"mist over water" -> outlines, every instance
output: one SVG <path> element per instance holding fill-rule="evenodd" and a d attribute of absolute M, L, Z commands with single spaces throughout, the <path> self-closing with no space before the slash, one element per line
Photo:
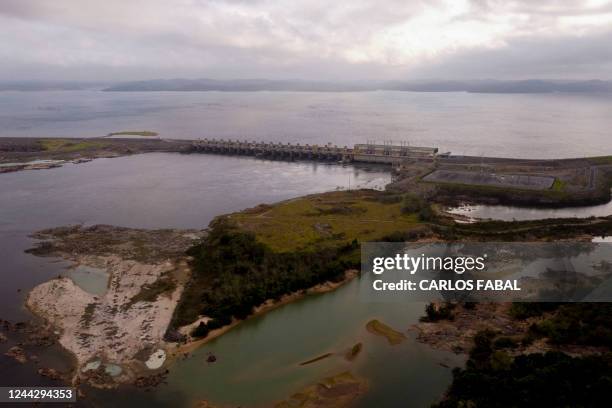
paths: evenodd
<path fill-rule="evenodd" d="M 435 146 L 455 154 L 534 158 L 563 158 L 612 154 L 612 139 L 609 134 L 612 124 L 612 94 L 484 94 L 453 92 L 435 93 L 381 91 L 369 92 L 108 92 L 88 91 L 0 92 L 0 137 L 95 137 L 122 130 L 149 130 L 159 132 L 162 138 L 235 138 L 265 141 L 349 145 L 374 140 L 408 141 L 414 145 Z"/>

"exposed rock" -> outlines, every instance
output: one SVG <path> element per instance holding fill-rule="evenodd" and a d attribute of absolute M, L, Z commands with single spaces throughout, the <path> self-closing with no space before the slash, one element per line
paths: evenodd
<path fill-rule="evenodd" d="M 194 230 L 142 230 L 100 225 L 90 227 L 63 227 L 47 230 L 35 235 L 39 238 L 52 239 L 39 245 L 32 252 L 38 255 L 58 256 L 78 264 L 105 270 L 109 276 L 108 288 L 103 295 L 95 295 L 84 290 L 71 279 L 60 277 L 41 284 L 32 289 L 26 301 L 28 308 L 50 323 L 59 334 L 59 343 L 76 357 L 78 374 L 86 363 L 99 357 L 128 369 L 126 373 L 109 379 L 104 372 L 89 372 L 85 377 L 91 384 L 104 386 L 133 379 L 134 369 L 142 368 L 143 350 L 168 348 L 164 338 L 175 307 L 181 296 L 184 284 L 190 273 L 184 252 L 197 239 L 201 238 L 203 232 Z M 46 330 L 30 335 L 28 342 L 45 346 L 55 340 Z"/>
<path fill-rule="evenodd" d="M 38 370 L 38 374 L 42 376 L 50 378 L 54 380 L 63 380 L 64 378 L 64 374 L 52 368 L 39 368 Z"/>
<path fill-rule="evenodd" d="M 166 382 L 167 375 L 169 374 L 169 369 L 159 373 L 146 376 L 140 376 L 134 381 L 134 385 L 139 388 L 151 389 L 161 384 Z"/>
<path fill-rule="evenodd" d="M 435 348 L 460 354 L 469 352 L 473 345 L 473 339 L 477 332 L 486 329 L 493 330 L 504 336 L 514 336 L 524 334 L 532 320 L 520 321 L 512 318 L 509 312 L 511 303 L 478 303 L 473 308 L 467 309 L 459 304 L 453 309 L 453 319 L 434 322 L 421 322 L 411 327 L 418 332 L 416 340 L 430 345 Z"/>
<path fill-rule="evenodd" d="M 193 408 L 214 408 L 216 407 L 209 402 L 205 400 L 199 400 L 201 401 L 197 401 L 193 406 Z"/>
<path fill-rule="evenodd" d="M 116 384 L 113 378 L 110 374 L 106 372 L 104 365 L 100 365 L 97 369 L 88 371 L 86 373 L 84 376 L 88 383 L 98 388 L 113 388 Z"/>
<path fill-rule="evenodd" d="M 12 346 L 5 354 L 5 355 L 14 359 L 18 362 L 22 364 L 26 363 L 27 361 L 27 357 L 24 351 L 21 347 L 17 346 Z"/>
<path fill-rule="evenodd" d="M 175 329 L 168 329 L 164 337 L 164 340 L 168 342 L 181 343 L 185 343 L 187 340 L 187 336 L 179 331 Z"/>

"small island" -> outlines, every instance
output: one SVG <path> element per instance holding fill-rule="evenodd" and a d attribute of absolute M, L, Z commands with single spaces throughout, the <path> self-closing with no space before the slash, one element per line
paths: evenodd
<path fill-rule="evenodd" d="M 159 135 L 157 132 L 151 131 L 131 131 L 127 130 L 129 131 L 122 131 L 114 132 L 107 134 L 107 137 L 120 136 L 130 136 L 149 137 L 156 137 Z"/>

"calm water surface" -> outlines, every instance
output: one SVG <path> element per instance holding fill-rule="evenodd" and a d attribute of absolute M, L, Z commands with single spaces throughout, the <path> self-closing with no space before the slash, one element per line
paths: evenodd
<path fill-rule="evenodd" d="M 603 217 L 612 215 L 612 201 L 606 204 L 591 206 L 565 208 L 555 209 L 533 208 L 494 205 L 468 205 L 449 209 L 448 212 L 476 219 L 489 219 L 507 221 L 535 220 L 539 219 L 556 218 L 587 218 L 592 216 Z"/>
<path fill-rule="evenodd" d="M 416 145 L 435 146 L 455 154 L 463 154 L 508 157 L 547 158 L 612 155 L 612 139 L 609 134 L 612 123 L 612 94 L 489 94 L 397 92 L 389 91 L 342 93 L 259 92 L 138 92 L 58 91 L 54 92 L 0 92 L 0 136 L 18 136 L 93 137 L 123 130 L 156 130 L 163 138 L 189 138 L 212 137 L 252 139 L 267 141 L 351 145 L 369 140 L 404 140 Z"/>
<path fill-rule="evenodd" d="M 3 262 L 0 270 L 5 283 L 0 288 L 0 305 L 4 315 L 18 316 L 23 314 L 20 302 L 14 302 L 16 290 L 31 287 L 47 279 L 66 265 L 57 262 L 49 266 L 49 261 L 22 253 L 24 249 L 31 247 L 33 241 L 27 236 L 40 229 L 71 224 L 108 224 L 141 228 L 205 228 L 214 216 L 265 203 L 269 203 L 310 193 L 346 188 L 350 182 L 353 187 L 382 188 L 390 179 L 389 173 L 377 168 L 266 161 L 249 158 L 236 158 L 224 156 L 153 153 L 110 159 L 99 159 L 86 163 L 39 171 L 30 171 L 2 174 L 0 178 L 0 249 Z M 23 297 L 24 290 L 18 295 Z"/>

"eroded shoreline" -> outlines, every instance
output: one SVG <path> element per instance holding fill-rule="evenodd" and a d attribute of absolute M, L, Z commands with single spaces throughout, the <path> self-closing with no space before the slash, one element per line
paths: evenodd
<path fill-rule="evenodd" d="M 34 237 L 45 240 L 29 252 L 42 256 L 60 257 L 72 263 L 73 267 L 86 266 L 106 271 L 109 275 L 107 288 L 103 295 L 91 293 L 78 286 L 71 278 L 60 276 L 37 286 L 28 293 L 26 305 L 34 314 L 45 319 L 59 331 L 59 343 L 76 358 L 76 367 L 73 382 L 84 380 L 93 385 L 104 387 L 123 382 L 131 382 L 146 369 L 145 362 L 158 350 L 167 351 L 171 345 L 163 339 L 189 274 L 188 260 L 183 251 L 196 240 L 203 236 L 204 232 L 195 230 L 139 230 L 107 226 L 81 227 L 77 226 L 51 229 L 37 233 Z"/>
<path fill-rule="evenodd" d="M 189 334 L 198 321 L 179 329 L 180 339 L 168 338 L 167 331 L 171 324 L 172 317 L 191 272 L 185 250 L 207 234 L 204 230 L 145 230 L 100 225 L 91 227 L 72 226 L 55 228 L 36 233 L 34 237 L 41 240 L 30 252 L 36 255 L 62 258 L 72 264 L 71 268 L 85 266 L 107 271 L 109 277 L 107 290 L 101 296 L 88 292 L 67 276 L 59 276 L 33 288 L 27 296 L 26 308 L 49 323 L 58 333 L 58 343 L 75 357 L 75 368 L 70 381 L 74 384 L 82 382 L 101 388 L 110 388 L 122 383 L 148 383 L 148 377 L 162 376 L 171 362 L 232 329 L 243 321 L 236 319 L 230 324 L 210 332 L 205 339 L 192 338 Z M 344 280 L 319 284 L 310 289 L 288 294 L 277 300 L 268 300 L 254 310 L 250 317 L 260 315 L 308 295 L 332 291 L 358 276 L 358 271 L 346 271 Z M 157 364 L 146 364 L 157 358 L 164 359 Z"/>

